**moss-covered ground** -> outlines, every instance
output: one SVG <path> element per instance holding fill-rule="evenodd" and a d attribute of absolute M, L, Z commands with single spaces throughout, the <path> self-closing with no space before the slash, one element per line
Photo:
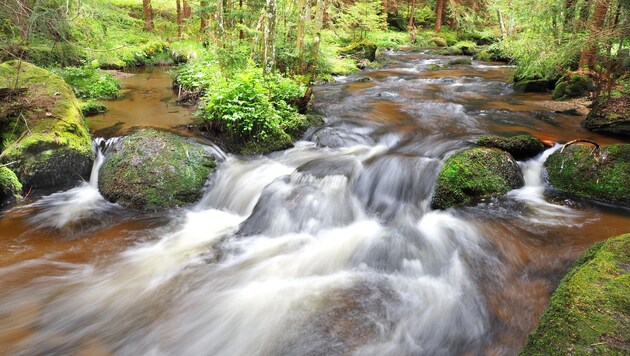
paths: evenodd
<path fill-rule="evenodd" d="M 553 295 L 550 303 L 543 315 L 538 326 L 529 336 L 525 346 L 521 352 L 522 356 L 537 355 L 630 355 L 630 234 L 625 234 L 597 244 L 582 254 L 562 281 Z"/>

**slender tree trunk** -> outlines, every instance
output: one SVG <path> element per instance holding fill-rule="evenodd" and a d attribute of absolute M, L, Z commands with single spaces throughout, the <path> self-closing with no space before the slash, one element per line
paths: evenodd
<path fill-rule="evenodd" d="M 152 11 L 151 0 L 143 0 L 143 11 L 145 23 L 143 28 L 147 31 L 151 31 L 154 27 L 152 15 Z"/>
<path fill-rule="evenodd" d="M 243 15 L 243 0 L 239 0 L 239 8 L 240 12 L 239 17 L 239 24 L 243 25 L 244 24 Z M 243 29 L 241 28 L 239 31 L 239 39 L 241 40 L 245 39 L 245 33 Z"/>
<path fill-rule="evenodd" d="M 265 74 L 271 73 L 275 66 L 275 42 L 276 28 L 277 0 L 266 0 L 266 15 L 263 34 L 263 54 L 262 58 L 263 66 L 263 70 Z"/>
<path fill-rule="evenodd" d="M 202 35 L 205 35 L 208 23 L 208 12 L 209 1 L 207 0 L 200 0 L 200 31 Z"/>
<path fill-rule="evenodd" d="M 445 0 L 436 0 L 436 14 L 434 31 L 438 33 L 441 29 L 442 25 L 442 20 L 444 12 L 444 8 Z"/>
<path fill-rule="evenodd" d="M 411 31 L 415 26 L 415 18 L 414 20 L 415 12 L 415 4 L 416 6 L 415 0 L 411 0 L 410 3 L 409 11 L 409 15 L 407 27 L 408 31 Z"/>
<path fill-rule="evenodd" d="M 192 14 L 192 10 L 188 2 L 188 0 L 182 0 L 182 6 L 183 14 L 183 18 L 186 19 L 190 18 Z"/>
<path fill-rule="evenodd" d="M 500 26 L 502 36 L 503 40 L 507 39 L 507 33 L 505 24 L 503 16 L 501 10 L 497 9 L 497 14 Z"/>
<path fill-rule="evenodd" d="M 181 37 L 182 33 L 182 19 L 183 15 L 182 10 L 181 0 L 176 0 L 176 20 L 178 32 L 178 37 Z"/>
<path fill-rule="evenodd" d="M 319 48 L 321 36 L 320 35 L 321 30 L 323 27 L 323 22 L 325 9 L 327 5 L 326 0 L 317 0 L 317 4 L 315 16 L 314 33 L 314 41 L 312 51 L 312 64 L 310 70 L 309 87 L 315 81 L 315 77 L 317 72 L 317 65 L 319 54 Z"/>
<path fill-rule="evenodd" d="M 594 12 L 590 20 L 590 35 L 587 39 L 586 47 L 581 54 L 579 64 L 580 67 L 586 67 L 592 70 L 595 69 L 597 61 L 597 53 L 599 41 L 599 34 L 603 27 L 605 22 L 608 5 L 607 0 L 596 0 Z"/>
<path fill-rule="evenodd" d="M 300 58 L 300 63 L 303 54 L 304 40 L 304 29 L 306 21 L 306 0 L 298 0 L 297 4 L 298 6 L 298 12 L 297 35 L 296 42 L 298 53 L 298 58 Z"/>
<path fill-rule="evenodd" d="M 216 18 L 218 30 L 218 36 L 222 41 L 223 39 L 224 27 L 224 11 L 223 0 L 217 0 L 217 14 Z"/>

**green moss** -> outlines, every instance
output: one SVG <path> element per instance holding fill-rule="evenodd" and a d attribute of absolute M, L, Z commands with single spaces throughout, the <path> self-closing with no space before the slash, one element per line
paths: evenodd
<path fill-rule="evenodd" d="M 3 166 L 0 169 L 0 205 L 9 202 L 9 203 L 16 200 L 21 199 L 21 193 L 23 188 L 17 177 L 14 172 L 7 167 Z"/>
<path fill-rule="evenodd" d="M 69 86 L 57 75 L 26 62 L 10 61 L 0 64 L 0 87 L 13 87 L 17 76 L 17 87 L 28 88 L 25 96 L 16 98 L 13 103 L 3 104 L 11 107 L 7 116 L 21 118 L 13 134 L 6 137 L 8 144 L 0 158 L 4 162 L 16 161 L 20 162 L 13 169 L 25 186 L 41 187 L 62 184 L 89 175 L 93 155 L 91 142 L 87 127 L 80 110 L 78 102 Z"/>
<path fill-rule="evenodd" d="M 592 108 L 583 124 L 585 128 L 597 132 L 610 135 L 630 138 L 630 95 L 608 98 L 604 100 L 597 100 Z"/>
<path fill-rule="evenodd" d="M 101 103 L 95 100 L 90 99 L 90 100 L 85 101 L 81 101 L 80 104 L 81 110 L 84 116 L 91 116 L 103 113 L 107 111 L 107 108 Z"/>
<path fill-rule="evenodd" d="M 630 206 L 630 155 L 630 144 L 617 144 L 604 147 L 598 152 L 593 152 L 593 147 L 589 146 L 575 145 L 569 146 L 562 152 L 558 151 L 551 155 L 545 164 L 549 181 L 553 187 L 567 194 L 575 197 L 607 202 Z"/>
<path fill-rule="evenodd" d="M 436 71 L 445 69 L 447 68 L 443 65 L 434 63 L 427 66 L 427 70 L 432 71 Z"/>
<path fill-rule="evenodd" d="M 124 138 L 119 147 L 108 156 L 101 169 L 99 177 L 99 189 L 105 198 L 109 200 L 131 208 L 156 211 L 193 202 L 201 196 L 201 191 L 208 176 L 215 166 L 214 159 L 199 144 L 193 144 L 174 134 L 150 129 L 145 129 Z"/>
<path fill-rule="evenodd" d="M 351 44 L 345 47 L 340 48 L 336 51 L 341 55 L 350 56 L 357 60 L 366 59 L 372 61 L 376 60 L 376 53 L 377 47 L 375 43 L 365 39 L 358 42 L 351 43 Z"/>
<path fill-rule="evenodd" d="M 455 59 L 448 62 L 448 65 L 470 65 L 472 64 L 472 60 L 469 58 L 457 58 L 459 59 Z"/>
<path fill-rule="evenodd" d="M 509 137 L 504 137 L 491 135 L 479 136 L 475 142 L 476 145 L 486 147 L 494 147 L 505 151 L 511 154 L 515 159 L 525 159 L 533 157 L 545 150 L 544 144 L 538 138 L 528 135 L 520 135 Z"/>
<path fill-rule="evenodd" d="M 446 47 L 447 45 L 447 43 L 445 39 L 440 37 L 434 37 L 429 40 L 430 43 L 438 47 Z"/>
<path fill-rule="evenodd" d="M 577 260 L 570 271 L 563 279 L 553 295 L 550 303 L 544 313 L 538 326 L 529 336 L 520 355 L 561 355 L 570 354 L 579 355 L 594 354 L 621 355 L 630 353 L 630 275 L 629 271 L 630 261 L 630 234 L 625 234 L 594 245 Z"/>
<path fill-rule="evenodd" d="M 493 56 L 490 52 L 486 50 L 483 50 L 476 55 L 476 59 L 480 61 L 491 61 L 493 60 Z"/>
<path fill-rule="evenodd" d="M 474 55 L 477 51 L 477 46 L 475 42 L 469 41 L 459 41 L 452 46 L 452 48 L 455 52 L 460 53 L 466 55 Z"/>
<path fill-rule="evenodd" d="M 446 161 L 437 179 L 435 186 L 435 192 L 432 199 L 432 207 L 439 209 L 444 209 L 455 206 L 469 204 L 479 199 L 502 195 L 513 189 L 521 187 L 524 183 L 519 167 L 509 153 L 493 148 L 474 148 L 457 153 Z"/>
<path fill-rule="evenodd" d="M 579 97 L 587 95 L 589 90 L 593 88 L 593 84 L 591 82 L 587 77 L 574 73 L 575 74 L 566 75 L 559 79 L 555 86 L 553 93 L 553 100 L 560 100 Z"/>

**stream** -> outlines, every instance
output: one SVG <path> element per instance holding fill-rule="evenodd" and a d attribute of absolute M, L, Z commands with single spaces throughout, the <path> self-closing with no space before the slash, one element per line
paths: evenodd
<path fill-rule="evenodd" d="M 201 200 L 194 205 L 161 213 L 139 213 L 105 201 L 97 191 L 98 169 L 116 136 L 135 126 L 174 127 L 187 122 L 180 116 L 171 120 L 150 110 L 175 99 L 163 94 L 169 87 L 142 87 L 149 80 L 127 79 L 136 83 L 126 98 L 115 103 L 119 110 L 91 126 L 94 132 L 116 124 L 116 133 L 95 140 L 96 159 L 91 181 L 61 191 L 32 194 L 22 203 L 0 212 L 0 353 L 20 355 L 338 355 L 400 355 L 517 354 L 572 261 L 590 244 L 630 230 L 630 210 L 546 195 L 542 163 L 559 144 L 533 159 L 519 162 L 527 184 L 499 199 L 488 199 L 475 206 L 435 211 L 429 207 L 433 184 L 446 158 L 467 146 L 476 135 L 529 133 L 556 143 L 584 137 L 605 144 L 620 142 L 580 128 L 582 117 L 557 114 L 540 105 L 550 94 L 514 94 L 510 81 L 515 69 L 501 64 L 479 63 L 431 72 L 426 67 L 453 59 L 412 52 L 387 52 L 383 68 L 361 72 L 315 88 L 314 110 L 326 118 L 325 126 L 310 129 L 294 148 L 260 157 L 227 156 L 218 167 Z M 168 76 L 161 68 L 150 74 L 162 79 Z M 138 96 L 144 89 L 162 94 Z"/>

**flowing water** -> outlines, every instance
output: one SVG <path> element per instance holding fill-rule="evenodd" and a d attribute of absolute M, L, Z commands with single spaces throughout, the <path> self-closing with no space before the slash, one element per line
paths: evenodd
<path fill-rule="evenodd" d="M 513 68 L 479 63 L 438 72 L 426 72 L 426 65 L 449 60 L 416 53 L 386 53 L 387 67 L 347 77 L 316 88 L 315 109 L 327 118 L 325 126 L 311 129 L 294 148 L 262 157 L 226 156 L 198 204 L 160 214 L 138 213 L 102 200 L 96 188 L 97 174 L 76 188 L 30 199 L 0 215 L 0 352 L 21 355 L 43 354 L 136 355 L 140 354 L 221 355 L 393 355 L 516 354 L 538 319 L 560 278 L 580 252 L 596 241 L 630 230 L 629 210 L 546 196 L 542 165 L 558 144 L 532 160 L 520 162 L 527 185 L 501 198 L 483 201 L 472 207 L 436 211 L 428 208 L 433 185 L 443 161 L 480 133 L 530 133 L 558 141 L 587 137 L 605 143 L 616 141 L 580 129 L 580 118 L 549 113 L 536 103 L 549 95 L 514 94 L 508 82 Z M 95 140 L 95 173 L 113 140 Z M 128 102 L 136 110 L 152 103 Z"/>

